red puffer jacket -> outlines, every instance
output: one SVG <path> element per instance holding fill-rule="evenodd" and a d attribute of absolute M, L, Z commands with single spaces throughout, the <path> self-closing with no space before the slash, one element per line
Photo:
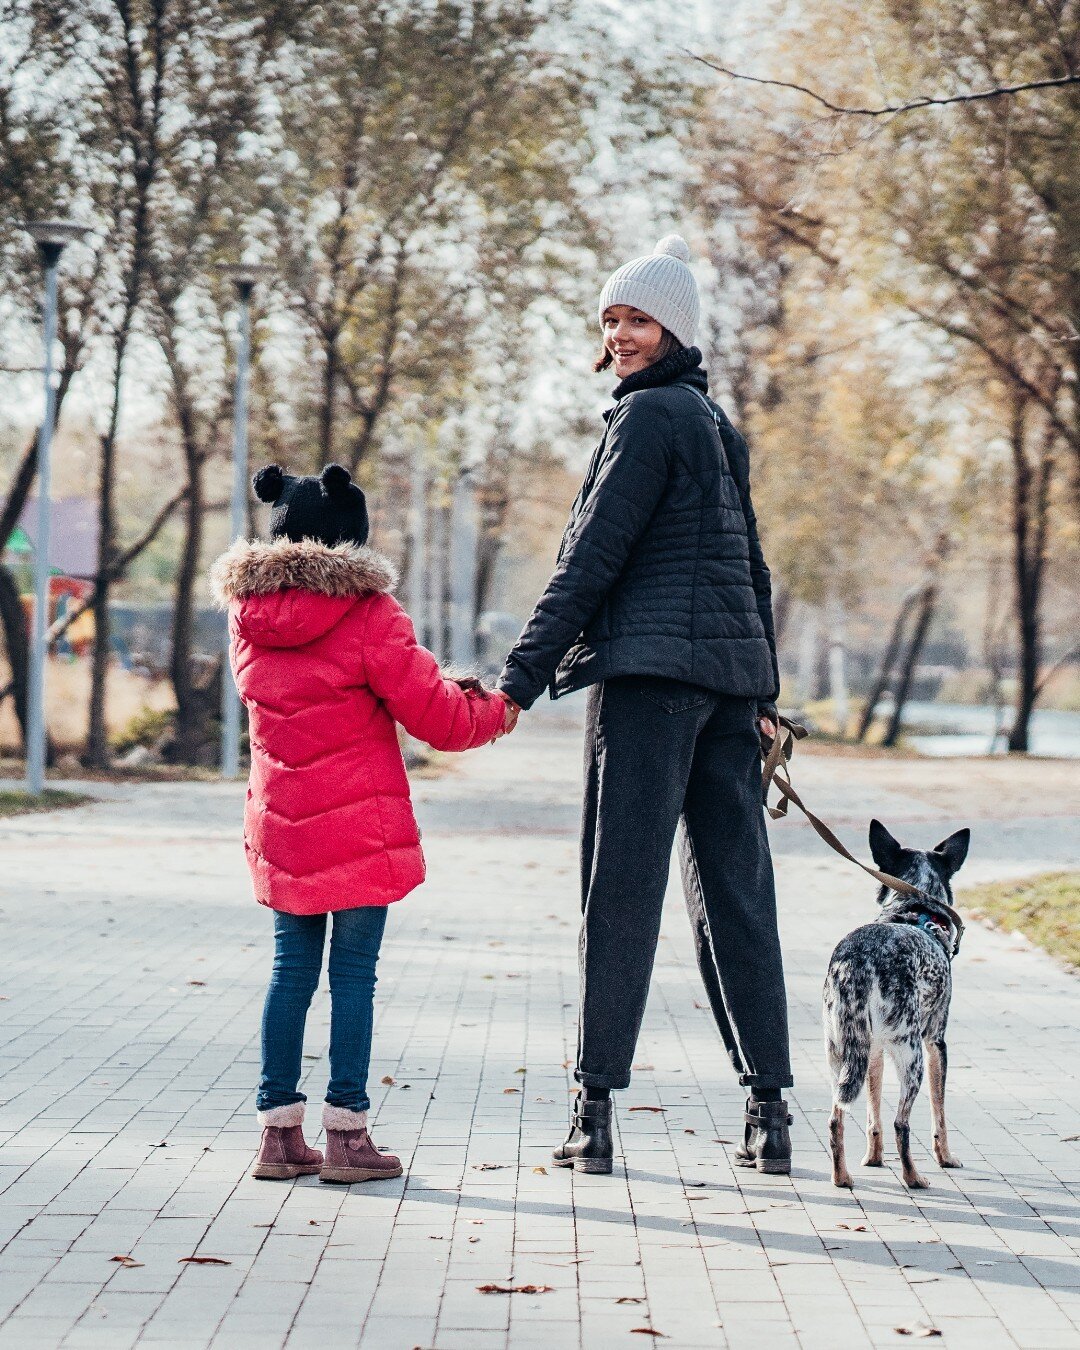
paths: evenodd
<path fill-rule="evenodd" d="M 396 902 L 424 880 L 425 866 L 395 723 L 436 749 L 461 751 L 489 742 L 504 722 L 503 700 L 466 691 L 442 674 L 432 654 L 417 644 L 410 618 L 390 594 L 395 578 L 389 563 L 369 548 L 283 540 L 238 543 L 215 562 L 211 580 L 218 601 L 228 607 L 232 667 L 250 718 L 252 762 L 245 814 L 245 846 L 257 901 L 279 911 L 309 914 Z"/>

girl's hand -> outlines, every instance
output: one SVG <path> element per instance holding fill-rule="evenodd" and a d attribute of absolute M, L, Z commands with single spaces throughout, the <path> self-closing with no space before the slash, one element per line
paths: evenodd
<path fill-rule="evenodd" d="M 758 719 L 758 725 L 761 732 L 772 740 L 777 734 L 777 727 L 773 720 L 767 716 L 761 715 Z"/>
<path fill-rule="evenodd" d="M 496 740 L 511 733 L 516 727 L 521 708 L 501 690 L 496 692 L 497 696 L 504 701 L 504 721 L 502 729 L 496 735 L 490 743 L 494 744 Z"/>

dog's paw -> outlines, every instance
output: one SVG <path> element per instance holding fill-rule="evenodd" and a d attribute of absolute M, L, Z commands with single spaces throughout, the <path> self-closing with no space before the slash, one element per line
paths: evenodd
<path fill-rule="evenodd" d="M 883 1155 L 880 1153 L 868 1152 L 862 1160 L 860 1165 L 864 1167 L 873 1167 L 880 1168 L 884 1166 Z"/>
<path fill-rule="evenodd" d="M 936 1160 L 939 1166 L 944 1169 L 959 1169 L 963 1167 L 963 1163 L 951 1153 L 944 1156 L 937 1155 Z"/>
<path fill-rule="evenodd" d="M 921 1189 L 929 1189 L 930 1185 L 929 1181 L 917 1172 L 913 1172 L 904 1178 L 904 1183 L 907 1188 L 912 1190 Z"/>
<path fill-rule="evenodd" d="M 854 1182 L 850 1173 L 845 1170 L 843 1173 L 834 1173 L 832 1177 L 832 1184 L 837 1187 L 852 1190 L 854 1189 Z"/>

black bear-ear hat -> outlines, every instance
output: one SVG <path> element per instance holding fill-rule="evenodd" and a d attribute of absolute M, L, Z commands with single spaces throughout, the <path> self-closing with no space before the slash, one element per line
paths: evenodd
<path fill-rule="evenodd" d="M 253 477 L 252 484 L 256 497 L 260 500 L 267 503 L 275 503 L 281 495 L 285 482 L 285 474 L 278 464 L 270 464 L 258 470 Z"/>
<path fill-rule="evenodd" d="M 368 541 L 369 523 L 364 493 L 352 480 L 349 470 L 338 464 L 326 465 L 318 476 L 309 475 L 297 476 L 286 474 L 278 464 L 271 464 L 260 469 L 253 477 L 252 484 L 257 498 L 273 505 L 270 520 L 271 537 L 285 537 L 294 540 L 311 539 L 333 546 L 344 543 L 362 546 Z"/>

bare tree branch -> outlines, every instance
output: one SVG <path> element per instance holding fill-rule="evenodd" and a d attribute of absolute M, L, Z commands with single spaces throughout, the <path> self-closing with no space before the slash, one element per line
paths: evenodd
<path fill-rule="evenodd" d="M 796 82 L 760 77 L 730 69 L 691 51 L 683 49 L 692 59 L 719 73 L 736 80 L 767 86 L 787 89 L 804 94 L 835 114 L 874 117 L 900 114 L 925 108 L 1006 97 L 1032 90 L 1080 84 L 1080 74 L 1067 74 L 1063 76 L 1000 86 L 948 96 L 921 96 L 904 103 L 865 107 L 837 104 L 810 88 Z"/>

